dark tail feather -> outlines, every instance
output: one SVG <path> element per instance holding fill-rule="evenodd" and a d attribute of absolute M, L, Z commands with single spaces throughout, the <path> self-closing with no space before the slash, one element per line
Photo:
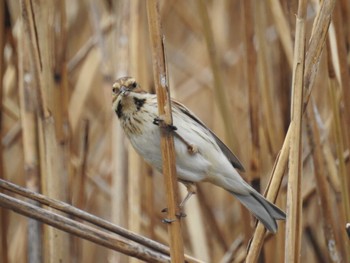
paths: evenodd
<path fill-rule="evenodd" d="M 277 233 L 277 224 L 276 220 L 284 220 L 286 217 L 285 213 L 276 206 L 268 201 L 261 195 L 257 192 L 252 192 L 248 195 L 244 195 L 233 193 L 235 192 L 230 192 L 237 198 L 238 198 L 241 203 L 252 212 L 257 219 L 261 221 L 268 230 L 273 233 Z"/>

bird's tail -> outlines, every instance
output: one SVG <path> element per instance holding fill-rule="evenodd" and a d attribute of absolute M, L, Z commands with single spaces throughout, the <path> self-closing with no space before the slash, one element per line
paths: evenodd
<path fill-rule="evenodd" d="M 253 213 L 256 218 L 262 222 L 267 229 L 273 233 L 276 233 L 278 228 L 276 220 L 285 220 L 286 214 L 276 206 L 267 200 L 259 193 L 252 189 L 249 195 L 238 194 L 230 191 L 236 198 L 238 198 L 241 203 Z"/>

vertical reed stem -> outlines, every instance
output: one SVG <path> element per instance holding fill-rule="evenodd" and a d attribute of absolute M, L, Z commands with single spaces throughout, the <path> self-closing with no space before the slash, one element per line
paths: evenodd
<path fill-rule="evenodd" d="M 0 6 L 0 178 L 4 178 L 3 148 L 2 144 L 3 132 L 3 91 L 3 85 L 4 63 L 4 57 L 5 35 L 5 1 L 1 1 Z M 0 208 L 0 232 L 1 236 L 0 238 L 1 242 L 0 247 L 0 261 L 6 263 L 8 262 L 7 234 L 7 212 L 4 208 Z"/>
<path fill-rule="evenodd" d="M 318 197 L 320 201 L 320 206 L 322 214 L 323 222 L 323 230 L 327 247 L 329 258 L 332 262 L 341 262 L 341 256 L 339 246 L 339 238 L 336 232 L 336 228 L 334 223 L 334 219 L 332 209 L 332 205 L 329 197 L 331 196 L 329 190 L 327 181 L 322 153 L 322 148 L 319 130 L 317 126 L 315 114 L 313 110 L 314 106 L 313 101 L 311 101 L 311 106 L 307 108 L 306 113 L 306 117 L 308 125 L 308 132 L 310 144 L 312 151 L 316 182 L 317 187 Z"/>
<path fill-rule="evenodd" d="M 287 210 L 285 256 L 285 262 L 300 262 L 300 256 L 302 225 L 302 196 L 301 191 L 302 169 L 301 151 L 302 125 L 302 115 L 303 111 L 302 107 L 303 99 L 303 81 L 305 57 L 305 26 L 306 8 L 307 0 L 300 0 L 299 2 L 296 26 L 296 34 L 294 55 L 293 72 L 292 95 L 291 116 L 292 134 L 290 144 L 289 171 L 287 195 Z"/>
<path fill-rule="evenodd" d="M 163 165 L 163 171 L 166 190 L 168 213 L 169 220 L 172 222 L 168 224 L 168 227 L 170 237 L 171 261 L 177 263 L 184 262 L 184 252 L 180 218 L 176 218 L 180 211 L 177 204 L 178 198 L 178 194 L 175 161 L 175 150 L 172 132 L 166 132 L 167 126 L 172 124 L 171 100 L 168 85 L 164 46 L 159 13 L 159 4 L 157 0 L 147 0 L 147 6 L 148 19 L 153 59 L 153 67 L 154 81 L 157 93 L 159 115 L 164 121 L 163 125 L 160 125 L 161 133 L 161 146 Z"/>

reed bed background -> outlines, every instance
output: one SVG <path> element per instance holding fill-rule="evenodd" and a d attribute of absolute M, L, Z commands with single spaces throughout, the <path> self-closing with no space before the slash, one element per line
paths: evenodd
<path fill-rule="evenodd" d="M 349 71 L 350 55 L 350 2 L 346 0 L 326 0 L 212 1 L 197 0 L 193 1 L 160 1 L 159 7 L 171 96 L 188 106 L 228 145 L 244 164 L 246 172 L 241 175 L 287 213 L 287 222 L 279 222 L 279 231 L 276 235 L 266 234 L 260 224 L 256 227 L 255 220 L 230 194 L 214 186 L 202 183 L 184 209 L 188 216 L 181 221 L 183 244 L 187 262 L 350 262 L 349 242 L 344 226 L 350 221 L 349 189 L 350 101 Z M 111 108 L 111 87 L 116 78 L 127 75 L 134 76 L 145 90 L 154 92 L 152 46 L 147 11 L 148 1 L 133 0 L 107 1 L 84 0 L 74 1 L 21 0 L 0 2 L 0 58 L 1 138 L 0 183 L 0 262 L 136 262 L 140 259 L 152 262 L 164 262 L 170 259 L 168 248 L 123 234 L 123 238 L 106 230 L 123 231 L 109 226 L 110 222 L 153 240 L 168 245 L 169 240 L 167 226 L 161 220 L 167 216 L 160 211 L 167 205 L 163 176 L 144 163 L 128 143 Z M 40 196 L 8 185 L 6 181 L 44 195 Z M 53 208 L 39 216 L 39 202 Z M 92 219 L 75 208 L 80 209 L 106 220 Z M 179 184 L 179 198 L 185 197 L 186 189 Z M 58 199 L 75 207 L 70 207 L 47 198 Z M 30 217 L 56 225 L 52 228 Z M 24 200 L 32 207 L 25 210 Z"/>

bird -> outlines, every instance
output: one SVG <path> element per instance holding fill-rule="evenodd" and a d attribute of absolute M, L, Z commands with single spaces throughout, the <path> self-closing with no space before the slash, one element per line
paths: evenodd
<path fill-rule="evenodd" d="M 285 220 L 286 215 L 282 210 L 266 199 L 243 179 L 237 171 L 244 171 L 244 167 L 239 160 L 225 144 L 193 113 L 182 104 L 172 99 L 171 104 L 173 124 L 168 127 L 174 134 L 174 139 L 177 179 L 187 187 L 188 193 L 184 200 L 180 203 L 181 207 L 195 192 L 195 185 L 200 182 L 208 182 L 224 189 L 234 196 L 272 233 L 276 233 L 278 229 L 277 220 Z M 157 96 L 143 90 L 138 82 L 132 77 L 126 76 L 116 80 L 112 87 L 112 108 L 115 112 L 126 135 L 135 150 L 146 162 L 162 173 L 162 159 L 160 141 L 161 133 L 159 126 L 162 121 L 158 114 Z"/>

